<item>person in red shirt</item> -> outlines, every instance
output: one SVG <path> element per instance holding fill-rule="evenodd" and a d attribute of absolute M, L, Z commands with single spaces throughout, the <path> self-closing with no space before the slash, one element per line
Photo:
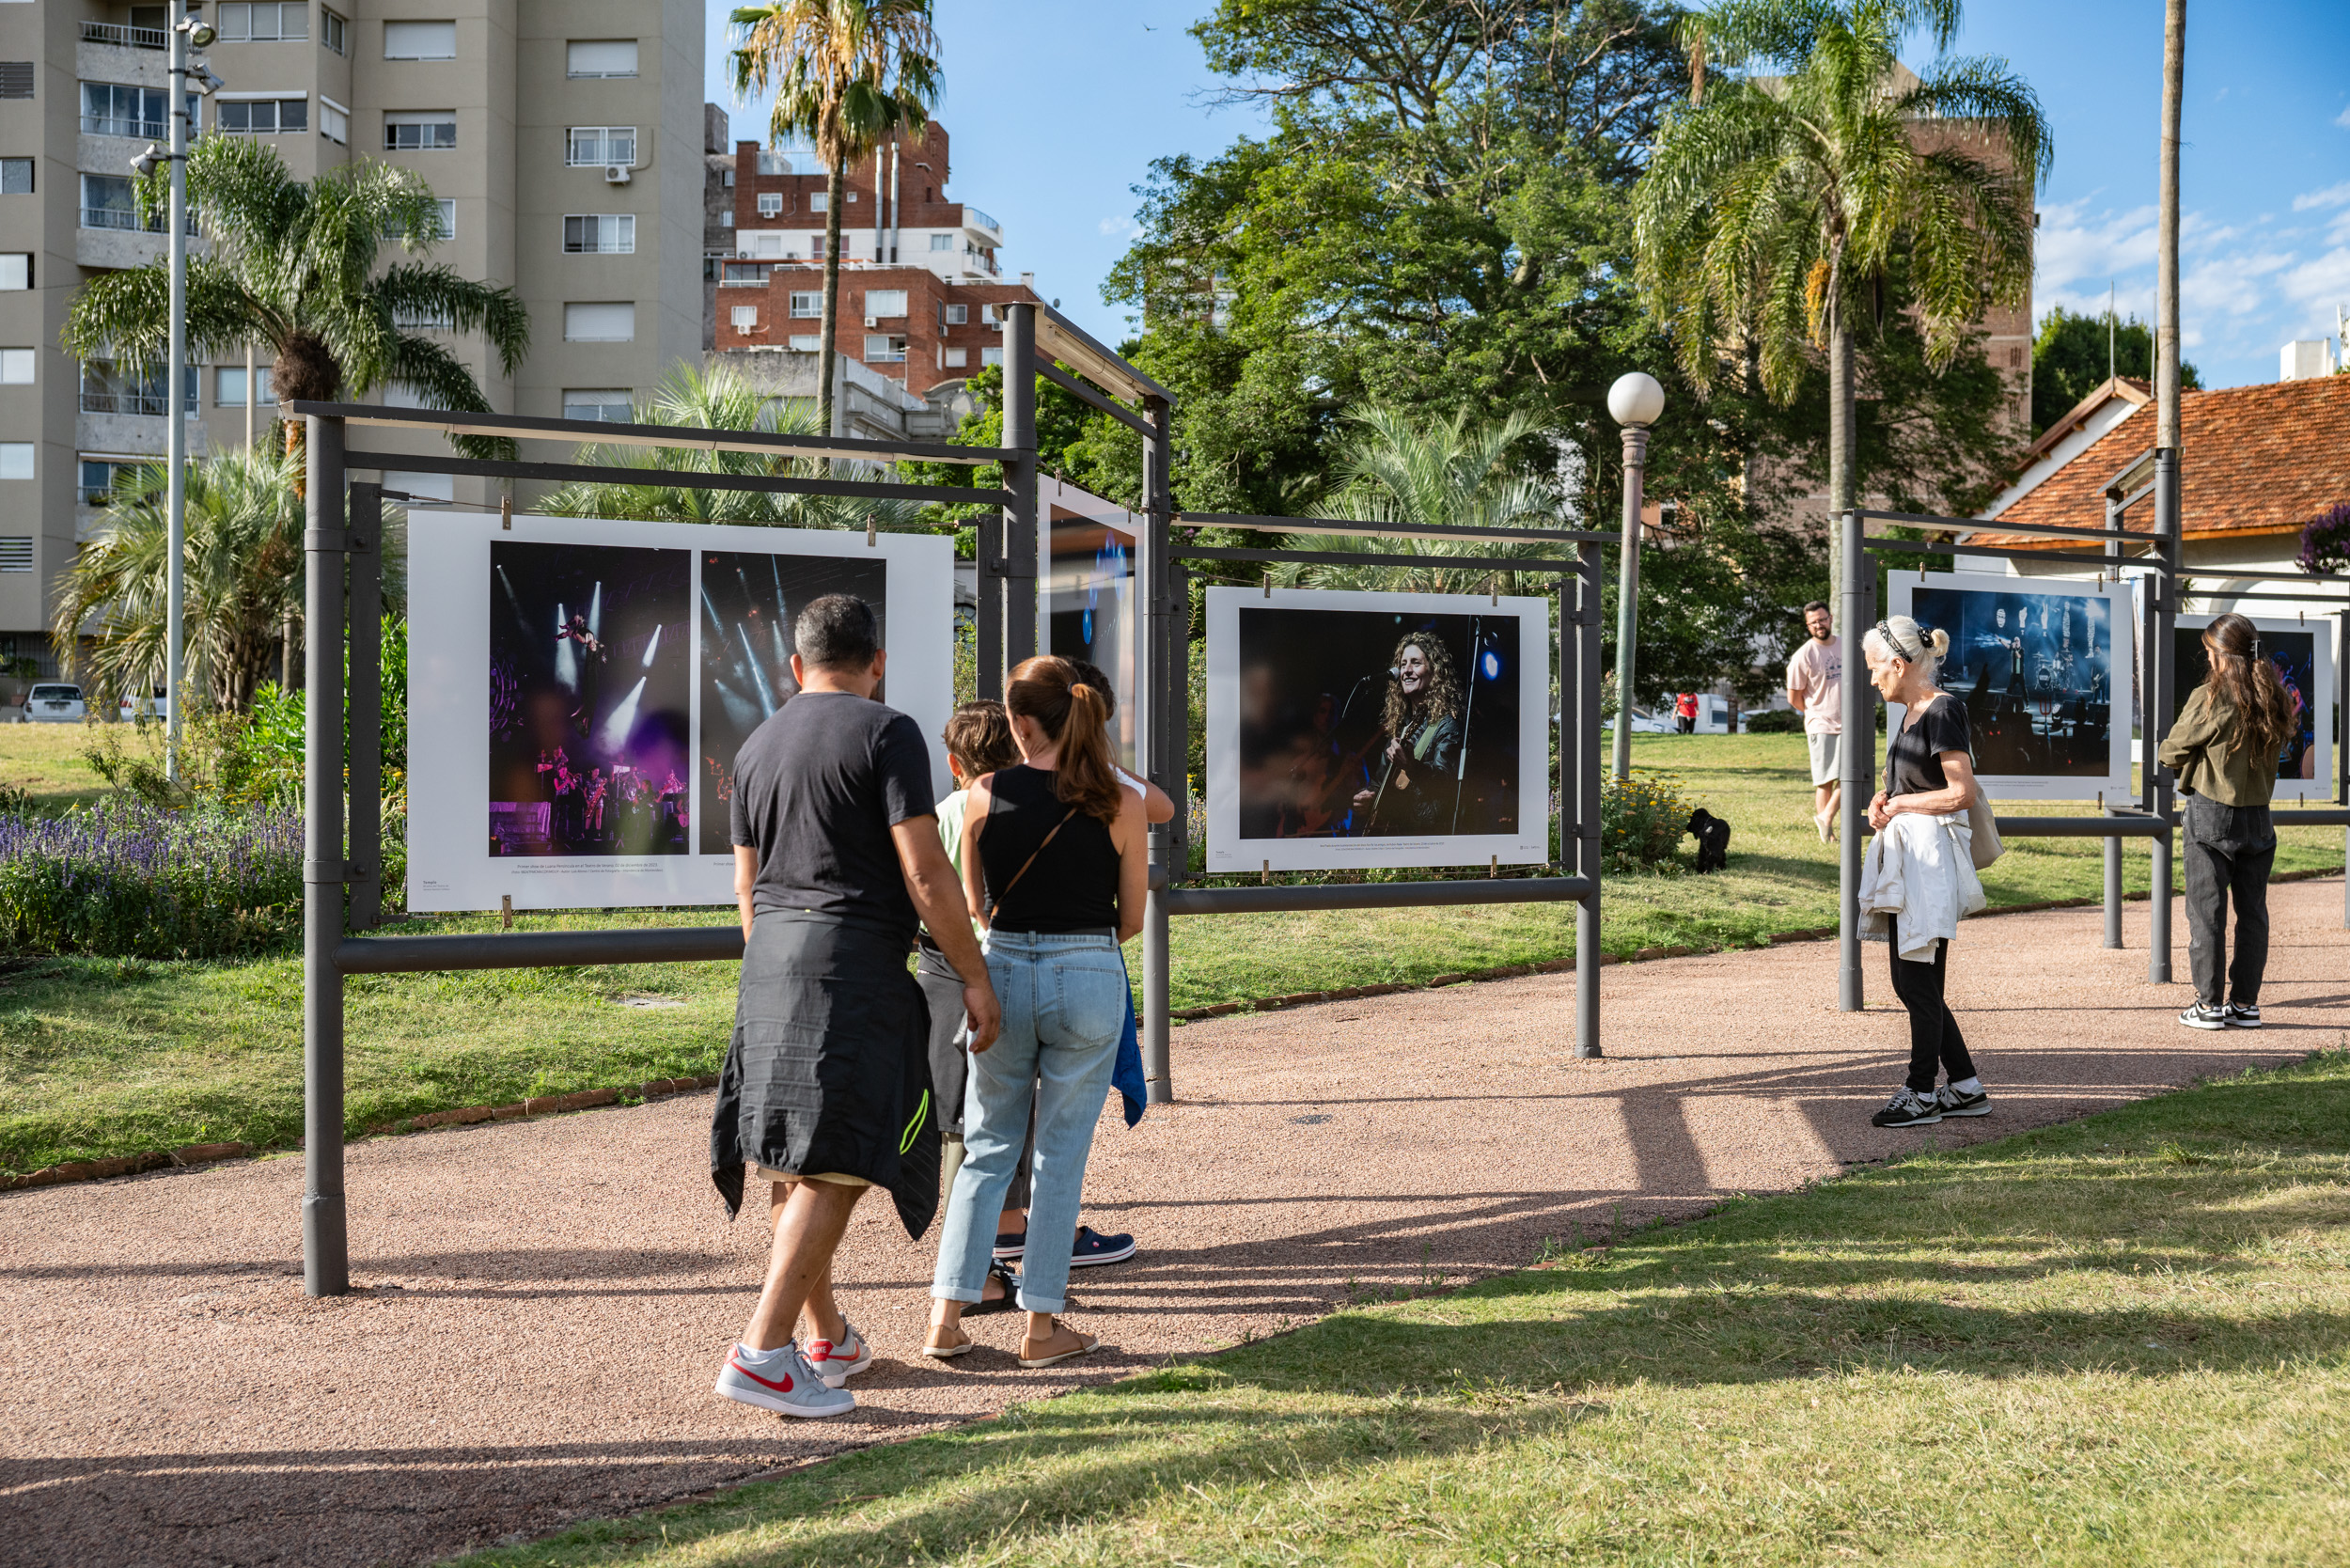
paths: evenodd
<path fill-rule="evenodd" d="M 1698 701 L 1696 694 L 1685 692 L 1676 695 L 1676 713 L 1678 732 L 1684 735 L 1693 733 L 1698 713 Z"/>

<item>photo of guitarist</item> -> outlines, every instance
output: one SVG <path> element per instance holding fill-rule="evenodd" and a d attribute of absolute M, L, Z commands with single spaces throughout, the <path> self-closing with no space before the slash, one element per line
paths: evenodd
<path fill-rule="evenodd" d="M 1354 794 L 1356 833 L 1376 836 L 1419 836 L 1449 833 L 1454 805 L 1454 777 L 1462 739 L 1463 686 L 1448 651 L 1438 640 L 1415 632 L 1400 640 L 1393 653 L 1380 729 L 1387 740 L 1371 784 Z"/>

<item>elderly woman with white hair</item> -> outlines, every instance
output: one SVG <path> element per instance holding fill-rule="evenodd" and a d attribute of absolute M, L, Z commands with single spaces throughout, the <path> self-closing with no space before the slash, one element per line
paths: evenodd
<path fill-rule="evenodd" d="M 1940 661 L 1949 649 L 1949 635 L 1898 616 L 1879 622 L 1862 640 L 1871 681 L 1886 703 L 1903 708 L 1903 724 L 1889 738 L 1884 785 L 1869 805 L 1868 822 L 1877 835 L 1865 881 L 1888 881 L 1888 870 L 1898 861 L 1904 885 L 1877 898 L 1890 949 L 1893 988 L 1908 1012 L 1912 1057 L 1905 1083 L 1871 1121 L 1879 1127 L 1928 1126 L 1950 1117 L 1985 1116 L 1991 1105 L 1945 996 L 1949 936 L 1957 917 L 1982 905 L 1982 890 L 1971 862 L 1965 814 L 1977 798 L 1966 707 L 1937 686 Z M 1900 929 L 1905 917 L 1913 928 L 1905 943 Z"/>

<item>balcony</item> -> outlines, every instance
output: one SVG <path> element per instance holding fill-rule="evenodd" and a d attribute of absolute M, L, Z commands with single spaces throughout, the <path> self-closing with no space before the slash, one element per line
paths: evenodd
<path fill-rule="evenodd" d="M 85 20 L 79 24 L 81 41 L 159 51 L 165 51 L 169 45 L 167 30 Z"/>
<path fill-rule="evenodd" d="M 963 208 L 964 225 L 1001 236 L 1002 230 L 1000 223 L 983 211 L 966 203 Z"/>
<path fill-rule="evenodd" d="M 162 216 L 144 222 L 135 211 L 112 206 L 95 207 L 86 206 L 80 209 L 79 227 L 85 229 L 100 229 L 163 234 L 167 233 L 167 219 Z M 192 214 L 185 222 L 185 231 L 191 238 L 198 236 L 198 227 Z"/>

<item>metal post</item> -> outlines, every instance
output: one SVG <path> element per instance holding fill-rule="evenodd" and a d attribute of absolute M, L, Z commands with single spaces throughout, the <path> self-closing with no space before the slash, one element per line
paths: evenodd
<path fill-rule="evenodd" d="M 2170 570 L 2163 573 L 2154 619 L 2154 646 L 2145 665 L 2151 673 L 2147 721 L 2142 729 L 2154 807 L 2163 823 L 2162 834 L 2153 843 L 2153 884 L 2150 896 L 2150 982 L 2164 983 L 2170 980 L 2171 866 L 2174 831 L 2170 824 L 2172 785 L 2154 757 L 2171 717 L 2172 628 L 2179 592 L 2179 459 L 2182 447 L 2180 306 L 2180 142 L 2182 128 L 2186 0 L 2167 0 L 2158 169 L 2155 392 L 2156 396 L 2154 529 L 2158 551 Z"/>
<path fill-rule="evenodd" d="M 1874 730 L 1862 645 L 1867 627 L 1862 575 L 1869 570 L 1862 545 L 1862 523 L 1856 511 L 1846 511 L 1839 521 L 1839 557 L 1841 572 L 1837 617 L 1843 650 L 1841 679 L 1841 735 L 1840 745 L 1840 919 L 1839 1009 L 1846 1012 L 1865 1009 L 1859 931 L 1858 892 Z"/>
<path fill-rule="evenodd" d="M 383 877 L 381 837 L 383 674 L 382 669 L 382 485 L 355 484 L 349 487 L 349 758 L 350 924 L 360 931 L 381 924 Z"/>
<path fill-rule="evenodd" d="M 1000 701 L 1004 687 L 1004 603 L 1007 584 L 1003 574 L 1003 540 L 1006 531 L 1001 509 L 983 510 L 977 519 L 975 547 L 976 623 L 975 627 L 976 698 Z"/>
<path fill-rule="evenodd" d="M 169 12 L 168 53 L 169 196 L 167 206 L 167 318 L 166 379 L 167 551 L 165 776 L 178 779 L 183 722 L 185 671 L 184 646 L 186 436 L 184 397 L 187 254 L 186 240 L 186 160 L 190 140 L 187 105 L 188 42 L 186 0 L 174 0 Z"/>
<path fill-rule="evenodd" d="M 305 882 L 305 1124 L 306 1190 L 302 1213 L 306 1294 L 315 1296 L 344 1294 L 350 1289 L 343 1173 L 343 980 L 335 957 L 344 925 L 343 788 L 344 428 L 340 419 L 307 417 L 306 623 Z"/>
<path fill-rule="evenodd" d="M 2337 773 L 2336 805 L 2350 806 L 2350 607 L 2337 617 L 2337 663 L 2335 675 L 2337 705 L 2332 741 Z M 2344 826 L 2344 927 L 2350 930 L 2350 826 Z"/>
<path fill-rule="evenodd" d="M 1143 536 L 1136 561 L 1136 596 L 1143 607 L 1136 689 L 1142 711 L 1137 719 L 1137 766 L 1183 809 L 1182 752 L 1169 745 L 1184 732 L 1186 672 L 1169 656 L 1175 607 L 1167 591 L 1170 559 L 1169 407 L 1163 399 L 1148 399 L 1144 410 L 1153 429 L 1144 449 Z M 1149 1103 L 1171 1103 L 1169 921 L 1165 887 L 1178 878 L 1173 857 L 1180 835 L 1163 824 L 1149 829 L 1151 858 L 1161 871 L 1146 897 L 1142 1053 Z"/>
<path fill-rule="evenodd" d="M 2170 824 L 2175 798 L 2170 775 L 2155 760 L 2158 748 L 2169 729 L 2174 706 L 2174 622 L 2179 604 L 2180 526 L 2179 452 L 2166 447 L 2155 453 L 2154 532 L 2160 556 L 2172 570 L 2157 574 L 2152 649 L 2145 663 L 2150 673 L 2143 735 L 2145 764 L 2152 784 L 2153 808 L 2164 826 L 2153 841 L 2148 980 L 2167 984 L 2172 980 L 2171 948 L 2172 886 L 2175 829 Z"/>
<path fill-rule="evenodd" d="M 1624 473 L 1618 607 L 1617 710 L 1613 746 L 1613 774 L 1619 780 L 1628 777 L 1637 630 L 1637 617 L 1645 461 L 1649 431 L 1645 426 L 1626 425 L 1622 430 Z"/>
<path fill-rule="evenodd" d="M 1602 952 L 1601 893 L 1602 692 L 1603 560 L 1598 543 L 1586 541 L 1577 546 L 1578 571 L 1574 580 L 1576 655 L 1573 662 L 1575 688 L 1572 695 L 1561 685 L 1561 716 L 1572 720 L 1561 739 L 1561 772 L 1574 790 L 1572 808 L 1576 847 L 1569 861 L 1577 874 L 1590 879 L 1590 890 L 1578 902 L 1575 917 L 1576 964 L 1576 1058 L 1601 1058 L 1600 972 Z M 1562 859 L 1569 855 L 1562 842 Z"/>
<path fill-rule="evenodd" d="M 2104 946 L 2109 949 L 2120 949 L 2124 946 L 2123 931 L 2123 881 L 2121 840 L 2109 835 L 2102 839 L 2103 873 Z M 2104 512 L 2106 529 L 2118 531 L 2125 519 L 2117 492 L 2108 491 Z M 2121 556 L 2121 541 L 2109 538 L 2103 546 L 2106 557 L 2118 560 Z M 2109 722 L 2120 722 L 2125 715 L 2111 713 Z M 2105 815 L 2114 814 L 2110 804 L 2104 806 Z M 2108 690 L 2110 710 L 2110 681 Z M 2133 684 L 2142 686 L 2142 681 Z"/>
<path fill-rule="evenodd" d="M 1035 305 L 1016 303 L 1006 309 L 1003 371 L 1003 446 L 1023 454 L 1003 463 L 1005 485 L 1014 498 L 1004 510 L 1003 568 L 1005 587 L 1004 655 L 1006 672 L 1038 651 L 1035 581 L 1038 556 L 1037 438 L 1035 420 Z"/>

